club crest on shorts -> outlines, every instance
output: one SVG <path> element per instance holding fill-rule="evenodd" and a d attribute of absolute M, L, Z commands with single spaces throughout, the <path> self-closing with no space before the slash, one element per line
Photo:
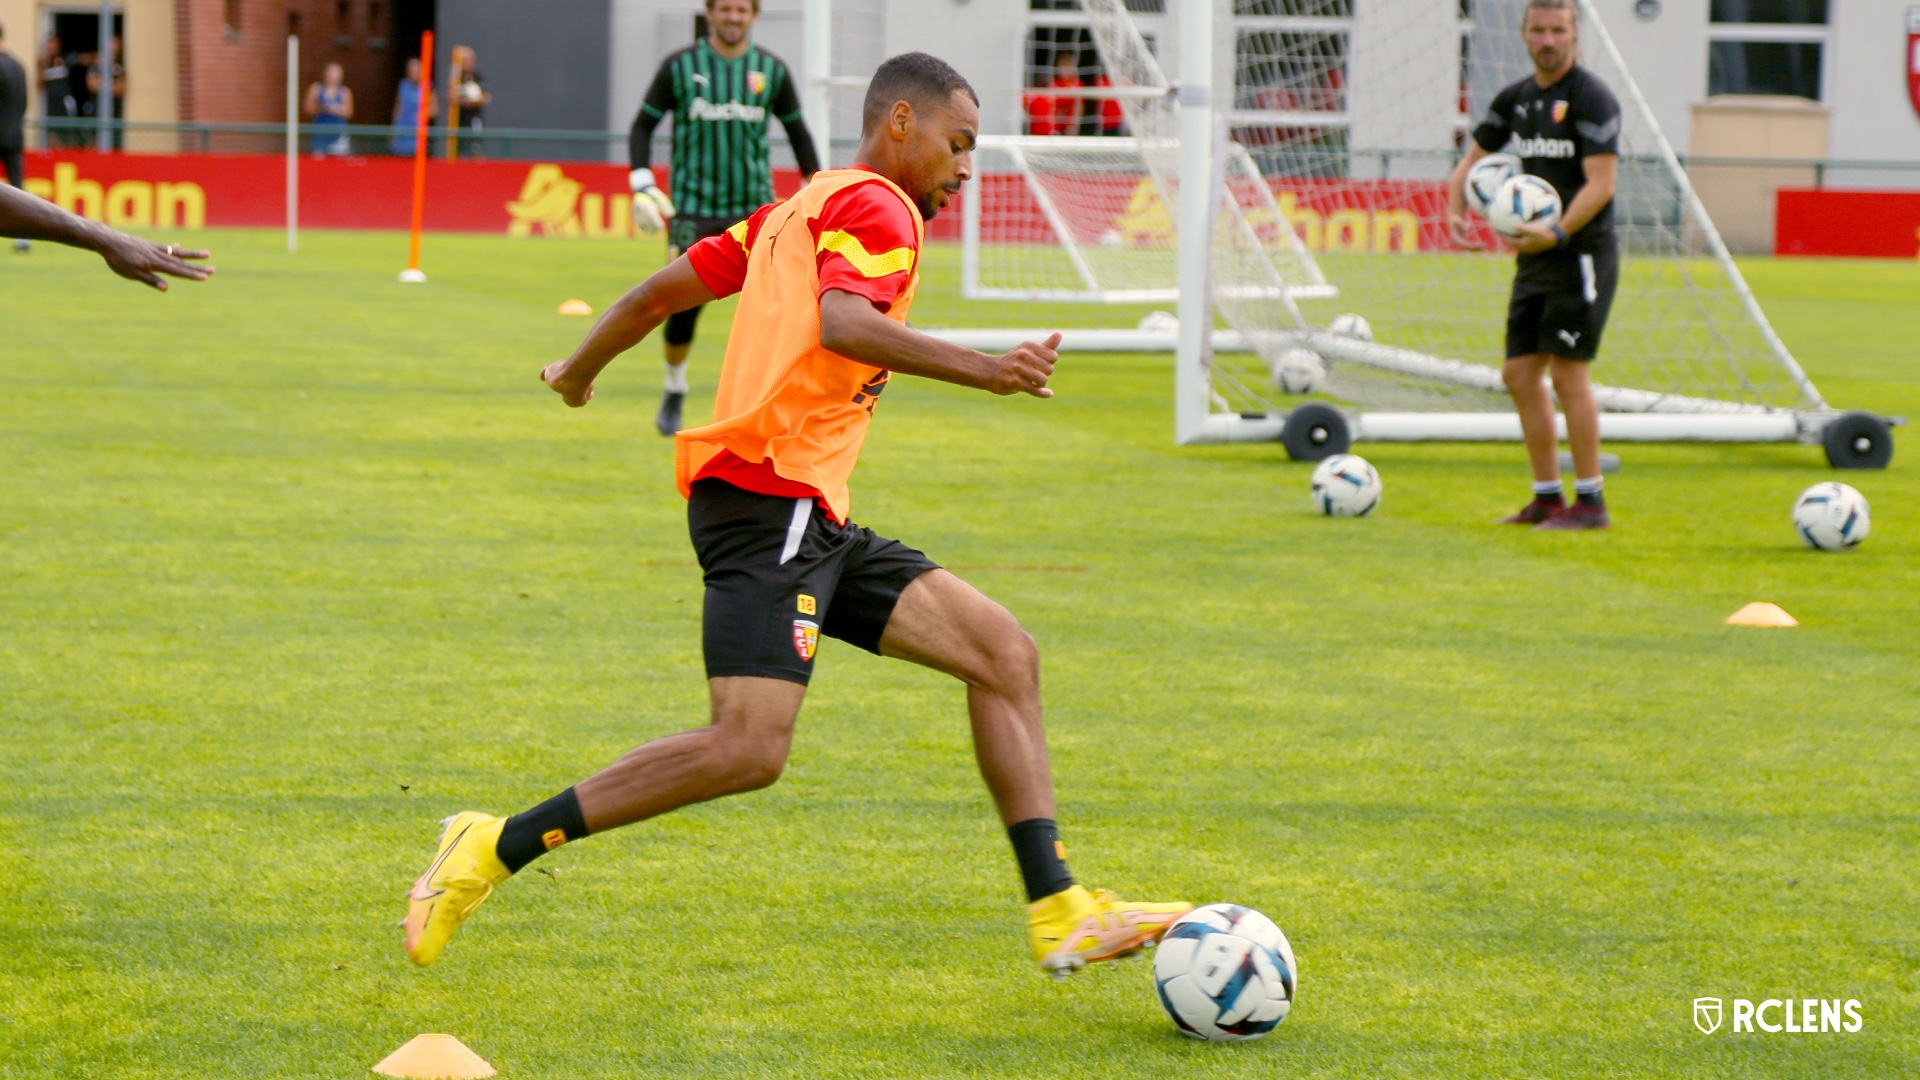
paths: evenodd
<path fill-rule="evenodd" d="M 1553 122 L 1557 124 L 1563 121 L 1568 113 L 1569 103 L 1564 100 L 1558 100 L 1553 103 L 1551 111 L 1551 117 Z"/>
<path fill-rule="evenodd" d="M 765 73 L 756 71 L 747 72 L 747 86 L 750 93 L 757 95 L 765 91 L 767 84 L 767 79 Z"/>
<path fill-rule="evenodd" d="M 805 661 L 811 661 L 814 657 L 817 647 L 819 632 L 818 625 L 812 621 L 796 619 L 793 624 L 793 644 L 800 658 Z"/>

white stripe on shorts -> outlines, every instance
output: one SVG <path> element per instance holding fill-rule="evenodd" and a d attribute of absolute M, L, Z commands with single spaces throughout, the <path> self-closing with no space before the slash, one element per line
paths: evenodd
<path fill-rule="evenodd" d="M 794 511 L 779 561 L 783 565 L 797 555 L 804 534 L 809 523 L 814 500 L 810 498 L 797 498 L 795 502 Z"/>
<path fill-rule="evenodd" d="M 1583 282 L 1583 292 L 1585 301 L 1590 304 L 1597 301 L 1597 286 L 1592 255 L 1584 253 L 1579 256 Z"/>

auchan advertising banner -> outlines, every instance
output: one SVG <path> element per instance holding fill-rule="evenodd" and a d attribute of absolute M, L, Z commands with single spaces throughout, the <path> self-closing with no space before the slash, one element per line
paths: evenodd
<path fill-rule="evenodd" d="M 285 223 L 285 158 L 277 155 L 154 155 L 48 151 L 28 153 L 26 189 L 82 216 L 127 229 L 195 229 L 211 227 L 283 227 Z M 428 161 L 423 228 L 432 231 L 617 239 L 633 238 L 626 168 L 604 162 Z M 1452 249 L 1443 227 L 1447 187 L 1439 182 L 1300 180 L 1275 183 L 1275 200 L 1310 252 L 1409 254 Z M 299 217 L 302 228 L 407 229 L 410 224 L 413 161 L 398 157 L 301 157 L 299 168 Z M 1059 210 L 1079 242 L 1158 246 L 1172 243 L 1172 226 L 1149 181 L 1135 174 L 1076 176 L 1075 198 Z M 984 199 L 983 242 L 1028 243 L 1049 235 L 1049 224 L 1020 176 L 991 174 L 964 193 Z M 961 207 L 955 203 L 928 225 L 930 240 L 958 240 Z M 1251 222 L 1264 241 L 1273 242 L 1278 222 L 1266 211 L 1256 211 Z M 795 170 L 775 170 L 775 192 L 783 197 L 798 189 L 800 178 Z M 1503 251 L 1478 221 L 1475 228 L 1486 250 Z M 1260 203 L 1243 191 L 1242 206 Z"/>
<path fill-rule="evenodd" d="M 1872 191 L 1780 188 L 1776 196 L 1776 255 L 1920 258 L 1920 191 Z"/>
<path fill-rule="evenodd" d="M 144 155 L 63 151 L 28 153 L 26 189 L 75 213 L 120 228 L 284 227 L 286 207 L 285 157 L 264 155 Z M 423 225 L 431 231 L 501 233 L 510 235 L 624 238 L 633 236 L 626 168 L 609 163 L 429 160 Z M 301 157 L 299 164 L 299 216 L 302 227 L 353 229 L 408 229 L 410 225 L 413 161 L 397 157 Z M 784 194 L 798 188 L 798 173 L 776 170 L 776 189 Z"/>

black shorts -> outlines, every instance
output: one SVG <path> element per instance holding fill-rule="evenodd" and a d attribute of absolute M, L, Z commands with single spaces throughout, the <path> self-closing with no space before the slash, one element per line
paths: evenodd
<path fill-rule="evenodd" d="M 903 590 L 923 573 L 938 567 L 919 551 L 854 524 L 838 525 L 811 499 L 770 496 L 747 491 L 709 477 L 693 483 L 688 505 L 689 534 L 704 575 L 703 645 L 708 678 L 747 676 L 779 678 L 805 685 L 810 679 L 820 634 L 875 652 Z"/>
<path fill-rule="evenodd" d="M 1506 356 L 1510 358 L 1542 353 L 1577 360 L 1592 360 L 1597 354 L 1618 281 L 1618 252 L 1610 247 L 1597 252 L 1558 251 L 1524 265 L 1516 274 L 1507 319 Z"/>
<path fill-rule="evenodd" d="M 0 171 L 3 171 L 6 182 L 12 186 L 23 187 L 25 180 L 23 161 L 24 147 L 13 148 L 0 148 Z"/>
<path fill-rule="evenodd" d="M 700 240 L 723 233 L 743 217 L 700 217 L 676 216 L 669 221 L 668 228 L 669 243 L 677 257 Z"/>

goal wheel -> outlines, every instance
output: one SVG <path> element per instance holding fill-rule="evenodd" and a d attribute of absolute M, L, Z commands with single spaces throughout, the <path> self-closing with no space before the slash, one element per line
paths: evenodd
<path fill-rule="evenodd" d="M 1350 427 L 1344 416 L 1332 406 L 1317 402 L 1309 402 L 1296 407 L 1289 415 L 1283 427 L 1280 438 L 1290 458 L 1296 461 L 1318 461 L 1347 451 L 1351 443 Z"/>
<path fill-rule="evenodd" d="M 1836 469 L 1883 469 L 1888 466 L 1893 452 L 1893 441 L 1891 427 L 1879 416 L 1863 411 L 1853 411 L 1841 415 L 1828 424 L 1822 433 L 1822 440 L 1828 463 Z"/>

